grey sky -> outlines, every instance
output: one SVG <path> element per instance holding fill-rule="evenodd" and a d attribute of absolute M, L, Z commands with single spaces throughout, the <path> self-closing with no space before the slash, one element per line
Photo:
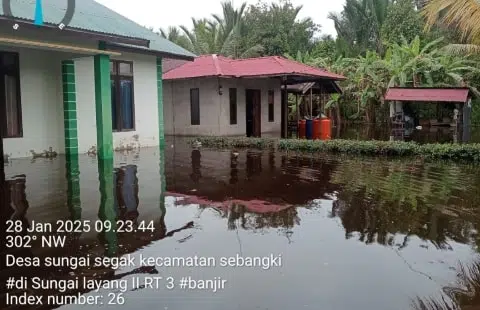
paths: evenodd
<path fill-rule="evenodd" d="M 221 0 L 174 0 L 170 1 L 160 0 L 95 0 L 144 26 L 153 27 L 156 29 L 171 26 L 185 25 L 191 28 L 191 17 L 199 18 L 208 17 L 213 13 L 221 14 Z M 317 23 L 322 25 L 322 33 L 336 35 L 333 22 L 326 17 L 330 11 L 341 11 L 343 6 L 344 0 L 290 0 L 295 5 L 304 5 L 299 17 L 311 17 Z M 244 1 L 241 0 L 234 0 L 234 4 L 238 6 Z M 245 0 L 250 4 L 255 4 L 258 0 Z"/>

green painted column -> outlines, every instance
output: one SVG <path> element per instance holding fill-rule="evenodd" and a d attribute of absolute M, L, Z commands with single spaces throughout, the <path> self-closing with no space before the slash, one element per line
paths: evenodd
<path fill-rule="evenodd" d="M 115 231 L 116 229 L 116 220 L 117 216 L 115 208 L 115 191 L 114 164 L 113 159 L 99 159 L 98 166 L 100 189 L 100 203 L 98 217 L 104 224 L 103 227 L 105 228 L 101 233 L 107 246 L 106 253 L 109 256 L 115 256 L 118 252 L 118 237 Z"/>
<path fill-rule="evenodd" d="M 157 86 L 158 108 L 158 116 L 159 138 L 159 144 L 162 150 L 165 146 L 164 123 L 163 97 L 163 80 L 162 63 L 162 59 L 161 57 L 157 57 Z"/>
<path fill-rule="evenodd" d="M 78 156 L 78 139 L 77 116 L 76 88 L 75 73 L 75 65 L 73 60 L 62 61 L 62 80 L 64 112 L 64 126 L 65 148 L 65 153 L 67 157 L 74 156 L 72 157 Z"/>
<path fill-rule="evenodd" d="M 94 55 L 94 66 L 95 88 L 96 119 L 97 133 L 97 153 L 99 159 L 113 159 L 113 142 L 112 119 L 111 94 L 110 62 L 110 57 L 107 55 Z M 101 44 L 99 48 L 103 48 Z"/>
<path fill-rule="evenodd" d="M 64 115 L 64 133 L 65 143 L 66 165 L 67 193 L 67 203 L 71 216 L 71 220 L 77 220 L 81 219 L 80 189 L 79 168 L 78 134 L 77 113 L 76 89 L 75 70 L 75 65 L 73 60 L 62 61 L 62 83 L 63 93 Z"/>
<path fill-rule="evenodd" d="M 76 155 L 66 155 L 66 164 L 67 192 L 67 206 L 68 206 L 72 221 L 80 220 L 82 211 L 81 207 L 80 190 L 80 172 L 79 165 L 78 154 Z"/>

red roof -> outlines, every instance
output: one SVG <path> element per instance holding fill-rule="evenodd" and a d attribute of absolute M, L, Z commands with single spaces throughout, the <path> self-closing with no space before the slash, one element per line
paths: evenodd
<path fill-rule="evenodd" d="M 207 55 L 198 57 L 192 62 L 188 62 L 174 69 L 167 72 L 163 75 L 163 80 L 183 79 L 201 77 L 234 77 L 238 78 L 245 77 L 269 77 L 291 75 L 312 77 L 329 79 L 334 80 L 344 80 L 346 77 L 320 69 L 305 65 L 301 63 L 278 56 L 261 57 L 257 58 L 239 59 L 236 60 L 216 55 Z"/>
<path fill-rule="evenodd" d="M 390 101 L 417 101 L 440 102 L 456 102 L 463 103 L 467 102 L 469 92 L 469 88 L 389 88 L 385 96 L 385 100 Z"/>

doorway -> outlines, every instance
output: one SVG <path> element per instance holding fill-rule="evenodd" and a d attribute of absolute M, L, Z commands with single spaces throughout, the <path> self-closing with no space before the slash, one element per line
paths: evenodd
<path fill-rule="evenodd" d="M 261 90 L 247 89 L 246 92 L 246 131 L 247 137 L 261 137 Z"/>

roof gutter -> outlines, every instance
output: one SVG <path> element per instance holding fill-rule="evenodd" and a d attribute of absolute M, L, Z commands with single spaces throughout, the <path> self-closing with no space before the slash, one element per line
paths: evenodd
<path fill-rule="evenodd" d="M 77 37 L 93 40 L 97 40 L 101 41 L 128 44 L 145 47 L 149 47 L 150 43 L 150 40 L 144 39 L 111 34 L 81 29 L 80 28 L 66 27 L 61 31 L 56 24 L 46 23 L 40 27 L 33 24 L 33 21 L 21 19 L 14 19 L 1 15 L 0 18 L 0 25 L 2 28 L 9 25 L 13 26 L 14 23 L 18 24 L 21 28 L 25 28 L 30 30 L 46 32 L 52 33 L 56 32 L 56 33 L 60 32 L 71 35 Z M 7 28 L 13 29 L 11 26 Z"/>
<path fill-rule="evenodd" d="M 185 60 L 192 61 L 196 58 L 193 56 L 189 56 L 171 53 L 144 49 L 139 47 L 127 46 L 107 42 L 105 45 L 106 50 L 123 52 L 141 54 L 156 56 L 172 59 Z"/>

